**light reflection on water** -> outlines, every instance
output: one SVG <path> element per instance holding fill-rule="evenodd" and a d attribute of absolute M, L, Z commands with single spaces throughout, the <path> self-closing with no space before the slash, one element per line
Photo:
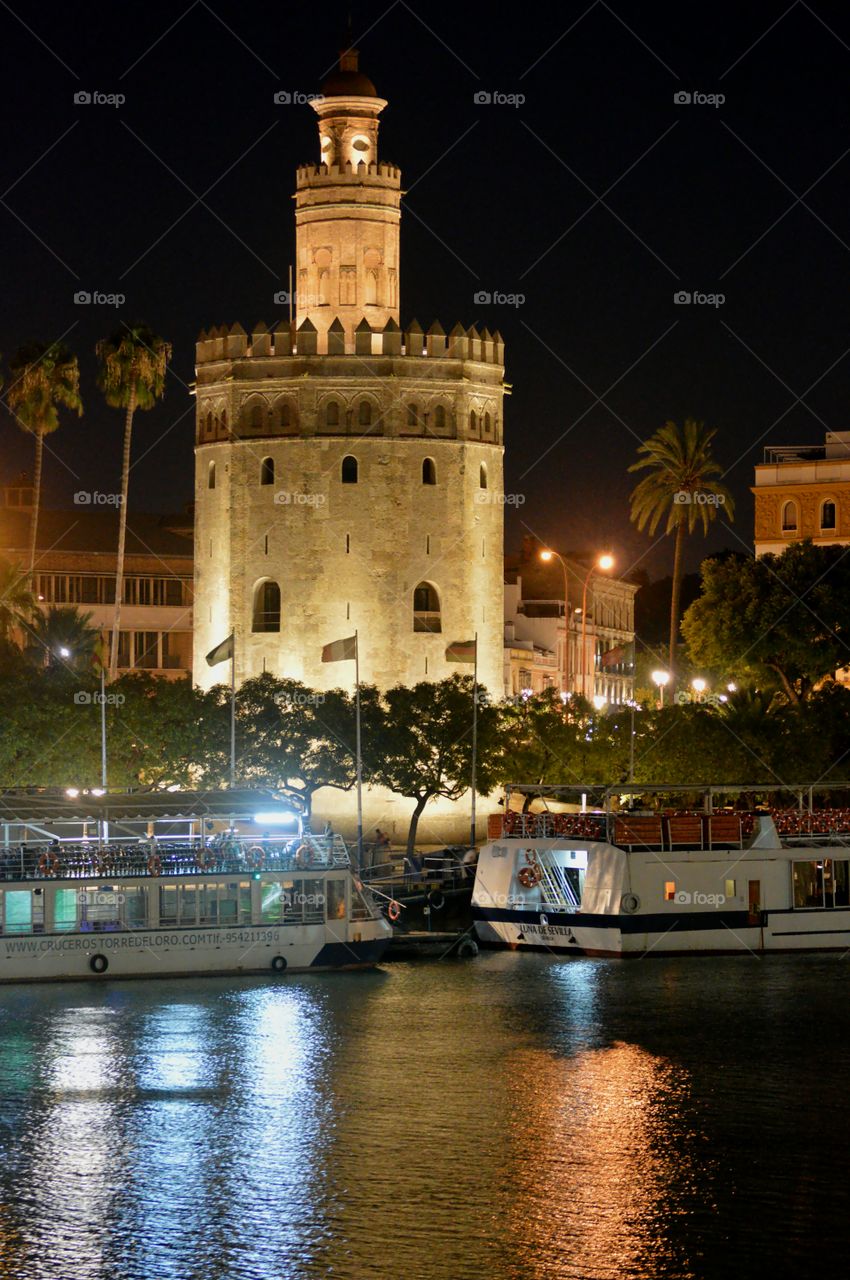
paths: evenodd
<path fill-rule="evenodd" d="M 845 971 L 834 959 L 694 960 L 621 964 L 491 952 L 470 963 L 390 967 L 380 972 L 268 980 L 80 984 L 0 989 L 0 1279 L 5 1280 L 285 1280 L 408 1276 L 413 1280 L 598 1280 L 727 1276 L 732 1256 L 744 1274 L 770 1264 L 778 1275 L 796 1257 L 798 1275 L 828 1273 L 848 1206 L 842 1153 L 850 1136 L 846 1098 L 850 1022 L 843 993 Z"/>

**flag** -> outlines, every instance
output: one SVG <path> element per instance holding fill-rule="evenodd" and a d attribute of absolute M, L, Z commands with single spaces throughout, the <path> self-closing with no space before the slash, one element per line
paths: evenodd
<path fill-rule="evenodd" d="M 94 674 L 99 678 L 108 670 L 109 662 L 109 646 L 103 635 L 100 635 L 95 642 L 92 651 L 92 658 L 91 658 Z"/>
<path fill-rule="evenodd" d="M 601 655 L 599 662 L 601 668 L 610 668 L 622 664 L 633 664 L 633 648 L 632 644 L 621 644 L 610 649 Z"/>
<path fill-rule="evenodd" d="M 208 665 L 212 667 L 233 657 L 234 647 L 234 636 L 232 632 L 228 637 L 206 655 L 206 661 Z"/>
<path fill-rule="evenodd" d="M 475 663 L 476 659 L 476 640 L 470 641 L 453 642 L 447 648 L 445 652 L 445 657 L 447 661 L 461 663 Z"/>
<path fill-rule="evenodd" d="M 352 635 L 323 646 L 322 653 L 322 663 L 356 659 L 356 649 L 356 637 Z"/>

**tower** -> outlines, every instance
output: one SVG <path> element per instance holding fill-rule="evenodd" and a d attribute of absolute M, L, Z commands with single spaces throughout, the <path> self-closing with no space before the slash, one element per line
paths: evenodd
<path fill-rule="evenodd" d="M 295 200 L 297 305 L 295 323 L 257 324 L 249 336 L 238 324 L 200 335 L 196 358 L 195 680 L 206 686 L 222 677 L 204 663 L 204 654 L 234 631 L 237 682 L 267 670 L 320 689 L 353 682 L 353 670 L 320 662 L 323 644 L 359 631 L 362 680 L 383 687 L 445 677 L 458 669 L 444 660 L 448 643 L 479 636 L 479 678 L 494 695 L 503 689 L 503 447 L 504 347 L 499 333 L 432 324 L 426 334 L 414 320 L 403 333 L 399 326 L 400 171 L 378 157 L 378 117 L 386 104 L 359 68 L 357 51 L 349 48 L 312 106 L 318 117 L 320 163 L 298 168 Z"/>

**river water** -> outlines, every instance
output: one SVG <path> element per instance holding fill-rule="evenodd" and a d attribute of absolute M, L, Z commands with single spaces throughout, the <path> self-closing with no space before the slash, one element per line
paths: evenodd
<path fill-rule="evenodd" d="M 374 972 L 257 979 L 87 983 L 0 988 L 0 1278 L 9 1280 L 291 1280 L 325 1276 L 356 1280 L 619 1280 L 632 1277 L 829 1276 L 842 1273 L 850 1198 L 846 1156 L 850 1134 L 850 957 L 663 959 L 613 963 L 491 951 L 472 961 L 389 965 Z"/>

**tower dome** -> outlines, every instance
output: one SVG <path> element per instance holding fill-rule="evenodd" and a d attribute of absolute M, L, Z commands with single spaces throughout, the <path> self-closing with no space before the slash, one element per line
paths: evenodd
<path fill-rule="evenodd" d="M 326 79 L 321 88 L 322 96 L 354 96 L 377 97 L 377 92 L 371 80 L 359 70 L 359 50 L 350 46 L 340 51 L 339 66 Z"/>

